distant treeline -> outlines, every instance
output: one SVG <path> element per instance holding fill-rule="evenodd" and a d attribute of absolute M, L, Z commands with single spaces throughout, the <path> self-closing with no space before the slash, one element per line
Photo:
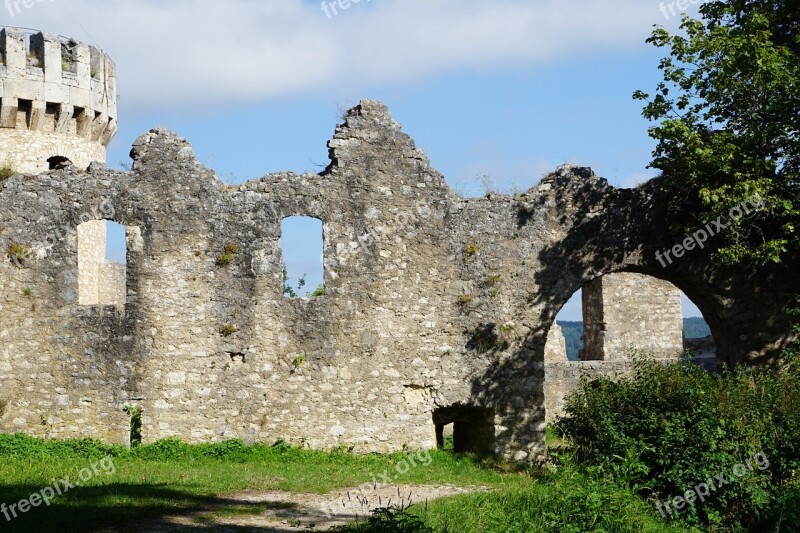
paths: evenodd
<path fill-rule="evenodd" d="M 568 359 L 576 362 L 579 358 L 579 353 L 583 346 L 582 338 L 583 328 L 583 321 L 558 321 L 559 326 L 561 327 L 565 338 Z M 684 337 L 689 339 L 698 338 L 703 338 L 711 335 L 710 328 L 704 319 L 700 317 L 693 317 L 689 318 L 684 318 Z"/>
<path fill-rule="evenodd" d="M 565 338 L 568 359 L 571 361 L 575 361 L 579 360 L 579 353 L 583 346 L 582 336 L 583 332 L 583 321 L 558 321 L 558 325 L 562 328 L 563 334 Z"/>
<path fill-rule="evenodd" d="M 684 318 L 684 337 L 688 339 L 703 338 L 711 336 L 711 330 L 704 318 L 700 317 L 693 317 L 691 318 Z"/>

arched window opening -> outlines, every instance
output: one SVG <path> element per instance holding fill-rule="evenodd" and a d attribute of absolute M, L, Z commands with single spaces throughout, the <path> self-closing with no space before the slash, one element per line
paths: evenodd
<path fill-rule="evenodd" d="M 564 413 L 564 400 L 579 384 L 577 376 L 585 371 L 594 376 L 604 375 L 613 376 L 630 368 L 631 356 L 635 353 L 665 361 L 678 361 L 684 353 L 689 352 L 696 363 L 713 372 L 716 367 L 716 352 L 710 331 L 698 308 L 675 285 L 657 278 L 637 273 L 616 273 L 603 276 L 583 285 L 560 311 L 547 337 L 544 353 L 545 367 L 545 405 L 547 422 L 552 422 Z"/>
<path fill-rule="evenodd" d="M 647 275 L 632 273 L 617 273 L 600 277 L 583 286 L 560 311 L 548 337 L 545 356 L 546 360 L 593 361 L 629 360 L 632 348 L 638 352 L 659 358 L 675 358 L 686 350 L 691 350 L 696 356 L 714 359 L 715 351 L 710 329 L 698 308 L 673 284 Z"/>

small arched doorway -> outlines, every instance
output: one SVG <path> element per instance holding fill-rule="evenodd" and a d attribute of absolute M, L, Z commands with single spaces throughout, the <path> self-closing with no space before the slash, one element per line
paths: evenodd
<path fill-rule="evenodd" d="M 53 156 L 47 159 L 49 170 L 57 170 L 65 168 L 73 165 L 72 161 L 68 158 L 63 156 Z"/>

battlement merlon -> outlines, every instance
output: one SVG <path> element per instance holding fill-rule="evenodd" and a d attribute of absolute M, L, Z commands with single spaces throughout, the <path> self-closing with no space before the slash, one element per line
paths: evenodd
<path fill-rule="evenodd" d="M 75 40 L 48 33 L 31 33 L 19 28 L 5 28 L 0 31 L 0 97 L 2 101 L 1 128 L 15 128 L 21 123 L 16 115 L 23 110 L 26 114 L 25 128 L 34 131 L 39 131 L 46 113 L 50 112 L 58 117 L 54 133 L 73 135 L 107 146 L 117 131 L 116 86 L 116 66 L 107 54 L 98 48 Z"/>

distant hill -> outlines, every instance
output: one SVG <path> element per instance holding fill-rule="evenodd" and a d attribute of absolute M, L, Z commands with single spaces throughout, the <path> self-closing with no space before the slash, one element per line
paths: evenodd
<path fill-rule="evenodd" d="M 583 321 L 558 321 L 558 324 L 562 329 L 565 338 L 568 358 L 571 361 L 575 361 L 579 360 L 579 352 L 583 347 L 582 335 L 583 333 Z"/>
<path fill-rule="evenodd" d="M 583 321 L 558 321 L 559 326 L 561 327 L 565 338 L 567 350 L 567 356 L 570 361 L 577 361 L 579 358 L 579 352 L 583 347 L 582 337 L 583 329 Z M 693 317 L 689 318 L 684 318 L 684 337 L 690 339 L 709 337 L 711 334 L 710 328 L 704 319 L 700 317 Z"/>
<path fill-rule="evenodd" d="M 703 338 L 711 335 L 711 331 L 708 325 L 704 319 L 700 317 L 694 317 L 690 318 L 684 318 L 684 337 L 688 339 Z"/>

